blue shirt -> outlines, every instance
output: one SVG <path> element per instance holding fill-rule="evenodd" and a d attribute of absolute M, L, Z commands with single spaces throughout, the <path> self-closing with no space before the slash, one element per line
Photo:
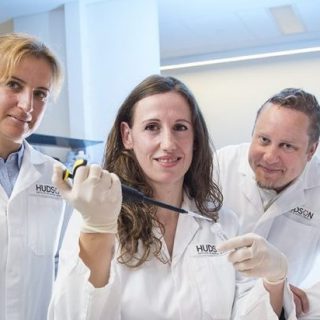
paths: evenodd
<path fill-rule="evenodd" d="M 19 150 L 10 154 L 7 159 L 4 159 L 0 157 L 0 182 L 6 193 L 8 193 L 7 194 L 9 198 L 11 194 L 19 173 L 22 161 L 24 150 L 24 146 L 23 143 Z"/>

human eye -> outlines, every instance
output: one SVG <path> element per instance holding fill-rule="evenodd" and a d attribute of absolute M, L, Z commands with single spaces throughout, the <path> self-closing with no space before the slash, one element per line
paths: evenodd
<path fill-rule="evenodd" d="M 45 102 L 48 98 L 48 92 L 44 90 L 34 90 L 34 93 L 33 94 L 35 98 L 41 101 Z"/>
<path fill-rule="evenodd" d="M 178 123 L 174 125 L 174 130 L 177 131 L 184 131 L 188 130 L 188 126 L 184 124 L 180 123 Z"/>
<path fill-rule="evenodd" d="M 158 123 L 149 123 L 145 126 L 145 130 L 147 131 L 151 131 L 153 132 L 159 130 L 160 128 Z"/>
<path fill-rule="evenodd" d="M 287 151 L 288 152 L 294 151 L 296 148 L 291 144 L 287 143 L 283 143 L 281 146 L 283 150 Z"/>
<path fill-rule="evenodd" d="M 10 89 L 15 90 L 13 91 L 18 91 L 23 88 L 22 87 L 22 86 L 18 81 L 14 80 L 10 80 L 6 82 L 6 86 Z"/>
<path fill-rule="evenodd" d="M 259 136 L 258 139 L 259 143 L 262 145 L 266 145 L 271 141 L 269 139 L 263 136 Z"/>

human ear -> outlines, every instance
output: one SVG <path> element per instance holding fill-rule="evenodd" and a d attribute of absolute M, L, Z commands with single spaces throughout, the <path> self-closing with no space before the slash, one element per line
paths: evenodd
<path fill-rule="evenodd" d="M 133 144 L 132 140 L 131 129 L 128 124 L 127 122 L 121 122 L 120 127 L 122 142 L 125 148 L 129 150 L 133 148 Z"/>
<path fill-rule="evenodd" d="M 318 142 L 315 142 L 310 145 L 312 146 L 309 146 L 308 155 L 307 159 L 308 159 L 309 162 L 316 151 L 318 146 Z"/>

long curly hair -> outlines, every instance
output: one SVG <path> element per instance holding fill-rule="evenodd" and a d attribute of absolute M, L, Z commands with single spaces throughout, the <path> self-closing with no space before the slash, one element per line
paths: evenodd
<path fill-rule="evenodd" d="M 216 221 L 218 217 L 218 212 L 222 204 L 223 198 L 218 186 L 213 180 L 213 156 L 214 150 L 204 118 L 192 93 L 182 82 L 175 78 L 156 75 L 151 75 L 135 87 L 120 107 L 116 119 L 108 137 L 104 155 L 103 164 L 104 169 L 117 174 L 122 182 L 129 186 L 133 187 L 150 197 L 154 196 L 152 189 L 147 182 L 143 172 L 132 150 L 126 150 L 123 144 L 120 126 L 122 122 L 126 122 L 131 129 L 133 122 L 133 118 L 136 104 L 141 100 L 152 95 L 173 91 L 184 97 L 190 107 L 192 116 L 192 123 L 194 130 L 194 149 L 192 163 L 185 176 L 183 185 L 184 191 L 194 201 L 199 213 Z M 138 203 L 129 202 L 123 203 L 118 222 L 118 234 L 120 246 L 119 262 L 131 267 L 137 267 L 143 264 L 152 254 L 160 260 L 166 262 L 161 255 L 161 241 L 154 233 L 155 226 L 163 230 L 164 226 L 157 219 L 155 207 L 144 203 Z"/>

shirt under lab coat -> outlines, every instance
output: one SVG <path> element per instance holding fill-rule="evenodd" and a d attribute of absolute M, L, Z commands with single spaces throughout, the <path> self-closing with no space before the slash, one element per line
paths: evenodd
<path fill-rule="evenodd" d="M 20 171 L 11 195 L 9 199 L 0 184 L 0 311 L 0 320 L 42 320 L 46 318 L 47 310 L 51 295 L 55 272 L 55 256 L 58 250 L 58 245 L 65 216 L 64 212 L 65 204 L 57 190 L 52 184 L 51 179 L 54 160 L 33 149 L 27 142 L 26 144 Z"/>
<path fill-rule="evenodd" d="M 319 266 L 315 265 L 320 256 L 320 160 L 316 155 L 312 158 L 299 178 L 291 185 L 280 193 L 278 197 L 264 213 L 261 199 L 253 172 L 248 161 L 249 143 L 224 147 L 218 151 L 220 175 L 219 179 L 224 197 L 224 204 L 233 210 L 238 215 L 240 224 L 240 234 L 254 232 L 261 235 L 277 247 L 287 256 L 289 264 L 288 281 L 296 286 L 301 288 L 308 277 L 308 286 L 312 287 L 319 279 Z M 317 314 L 320 319 L 320 298 L 318 303 L 311 305 L 318 310 L 311 310 L 312 314 Z M 312 291 L 311 287 L 307 292 Z"/>
<path fill-rule="evenodd" d="M 62 259 L 52 301 L 49 308 L 48 320 L 96 320 L 101 319 L 120 320 L 187 320 L 205 320 L 214 319 L 219 320 L 242 319 L 267 320 L 278 319 L 269 303 L 269 294 L 264 288 L 261 280 L 257 281 L 237 278 L 233 265 L 227 261 L 227 254 L 222 254 L 216 251 L 215 247 L 217 243 L 223 241 L 225 234 L 228 238 L 236 235 L 238 227 L 236 216 L 230 211 L 221 210 L 220 225 L 180 214 L 176 231 L 175 240 L 171 261 L 165 264 L 155 258 L 151 258 L 140 267 L 133 269 L 126 267 L 113 259 L 109 283 L 105 287 L 96 289 L 88 282 L 89 270 L 78 257 L 79 216 L 75 212 L 71 219 L 60 255 Z M 287 319 L 295 319 L 292 297 L 286 287 L 285 294 L 285 302 L 287 310 L 292 310 Z M 169 255 L 164 240 L 161 254 L 169 259 Z M 185 201 L 182 207 L 186 209 L 195 209 L 189 201 Z"/>

